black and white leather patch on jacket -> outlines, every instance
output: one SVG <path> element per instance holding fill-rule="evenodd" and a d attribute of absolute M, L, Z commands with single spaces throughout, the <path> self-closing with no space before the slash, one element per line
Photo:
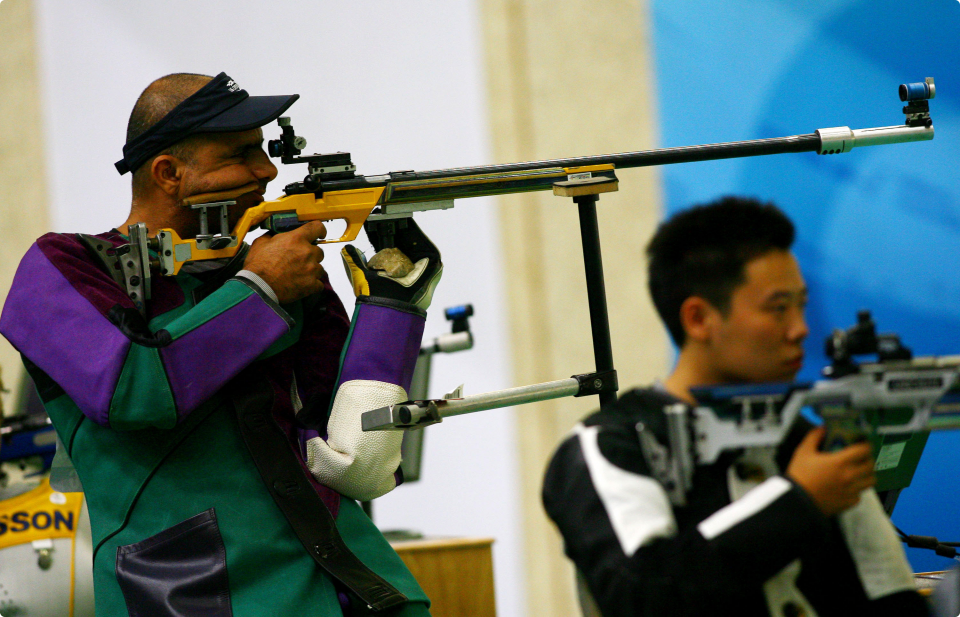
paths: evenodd
<path fill-rule="evenodd" d="M 637 429 L 639 421 L 664 445 L 668 444 L 663 407 L 678 401 L 659 388 L 630 390 L 613 403 L 583 420 L 560 445 L 548 466 L 542 496 L 545 508 L 564 538 L 565 551 L 583 575 L 604 617 L 723 615 L 793 617 L 912 616 L 928 615 L 925 602 L 914 590 L 912 576 L 900 545 L 872 489 L 864 492 L 859 505 L 831 519 L 824 516 L 804 490 L 780 473 L 810 425 L 800 421 L 779 449 L 726 452 L 713 465 L 697 467 L 685 507 L 672 507 L 664 488 L 651 476 L 641 449 Z"/>

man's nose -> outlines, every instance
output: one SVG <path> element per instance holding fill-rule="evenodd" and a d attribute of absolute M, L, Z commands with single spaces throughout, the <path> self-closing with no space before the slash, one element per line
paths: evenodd
<path fill-rule="evenodd" d="M 266 154 L 265 152 L 261 151 L 256 158 L 252 166 L 251 165 L 253 172 L 259 180 L 269 182 L 275 179 L 278 174 L 278 170 Z"/>
<path fill-rule="evenodd" d="M 809 329 L 805 317 L 805 311 L 802 309 L 798 309 L 791 321 L 788 331 L 788 339 L 792 342 L 802 342 L 809 335 Z"/>

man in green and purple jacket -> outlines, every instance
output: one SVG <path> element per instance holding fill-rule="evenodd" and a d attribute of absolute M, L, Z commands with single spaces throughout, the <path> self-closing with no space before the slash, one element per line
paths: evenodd
<path fill-rule="evenodd" d="M 131 217 L 116 229 L 96 236 L 51 233 L 40 238 L 23 258 L 0 319 L 0 332 L 19 350 L 84 487 L 93 529 L 96 608 L 98 616 L 275 615 L 428 615 L 429 601 L 403 564 L 353 499 L 376 497 L 399 484 L 399 436 L 369 438 L 357 429 L 361 411 L 405 399 L 419 349 L 426 309 L 442 269 L 437 249 L 412 225 L 396 244 L 421 266 L 400 282 L 373 273 L 353 247 L 343 253 L 356 289 L 363 290 L 351 321 L 329 283 L 316 242 L 326 231 L 317 221 L 286 233 L 262 236 L 231 259 L 189 263 L 175 276 L 153 278 L 151 298 L 143 315 L 109 271 L 115 247 L 125 244 L 128 225 L 144 221 L 151 233 L 169 227 L 185 238 L 199 234 L 195 212 L 181 204 L 191 196 L 255 185 L 229 211 L 231 228 L 246 208 L 258 204 L 277 171 L 262 149 L 262 126 L 278 118 L 298 96 L 251 97 L 223 72 L 216 77 L 177 73 L 157 80 L 143 92 L 131 115 L 120 173 L 134 172 Z"/>

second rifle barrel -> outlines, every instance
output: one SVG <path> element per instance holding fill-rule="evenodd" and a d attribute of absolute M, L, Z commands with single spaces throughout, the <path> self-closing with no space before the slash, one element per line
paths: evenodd
<path fill-rule="evenodd" d="M 441 417 L 446 417 L 511 406 L 572 396 L 578 393 L 580 386 L 576 379 L 568 378 L 544 383 L 517 387 L 445 401 L 438 406 Z"/>

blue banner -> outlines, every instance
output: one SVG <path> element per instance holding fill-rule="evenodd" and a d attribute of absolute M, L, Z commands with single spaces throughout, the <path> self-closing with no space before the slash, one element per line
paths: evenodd
<path fill-rule="evenodd" d="M 933 76 L 938 94 L 930 105 L 937 137 L 929 142 L 857 149 L 842 155 L 791 154 L 662 167 L 668 213 L 727 194 L 749 195 L 780 205 L 798 226 L 796 252 L 810 289 L 808 359 L 800 379 L 815 379 L 826 362 L 823 341 L 833 328 L 852 326 L 858 309 L 871 309 L 879 332 L 896 332 L 915 355 L 960 355 L 960 187 L 956 170 L 960 165 L 960 3 L 956 0 L 817 0 L 653 0 L 653 17 L 662 147 L 807 134 L 824 127 L 847 126 L 853 129 L 904 124 L 897 86 Z M 892 519 L 906 533 L 935 536 L 944 541 L 960 541 L 960 431 L 932 435 L 912 484 L 901 496 Z M 952 562 L 929 551 L 910 549 L 907 553 L 916 571 L 948 569 Z"/>

